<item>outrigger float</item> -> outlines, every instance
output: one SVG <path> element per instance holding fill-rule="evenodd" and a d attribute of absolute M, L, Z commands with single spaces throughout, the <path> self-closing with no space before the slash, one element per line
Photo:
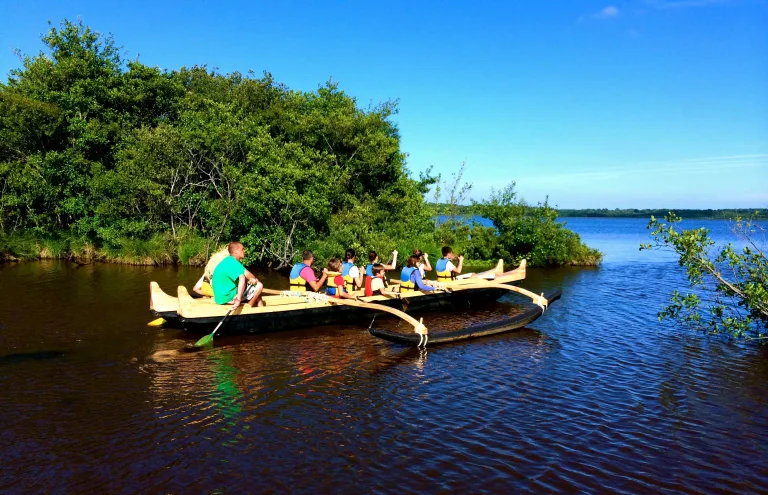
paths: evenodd
<path fill-rule="evenodd" d="M 411 291 L 399 293 L 399 280 L 391 280 L 390 286 L 379 295 L 364 297 L 363 290 L 351 293 L 359 296 L 357 300 L 331 298 L 327 295 L 307 292 L 264 290 L 263 298 L 266 304 L 262 307 L 241 306 L 232 313 L 223 329 L 225 333 L 247 333 L 254 334 L 336 323 L 357 323 L 371 320 L 378 311 L 394 312 L 410 322 L 415 332 L 408 334 L 369 327 L 369 332 L 375 336 L 396 343 L 419 346 L 454 341 L 506 332 L 528 325 L 542 315 L 550 303 L 560 298 L 560 290 L 547 294 L 536 294 L 515 285 L 526 277 L 526 260 L 514 270 L 503 272 L 503 259 L 495 268 L 482 273 L 462 275 L 456 279 L 439 284 L 434 292 Z M 403 309 L 413 312 L 466 306 L 473 301 L 495 300 L 511 291 L 528 297 L 533 304 L 522 312 L 501 321 L 477 325 L 449 332 L 431 334 L 421 321 L 415 322 L 410 316 L 402 314 Z M 220 322 L 232 306 L 215 304 L 211 298 L 193 298 L 184 286 L 179 286 L 176 298 L 164 292 L 156 282 L 150 282 L 150 311 L 154 316 L 162 318 L 171 325 L 180 326 L 191 332 L 206 332 Z"/>

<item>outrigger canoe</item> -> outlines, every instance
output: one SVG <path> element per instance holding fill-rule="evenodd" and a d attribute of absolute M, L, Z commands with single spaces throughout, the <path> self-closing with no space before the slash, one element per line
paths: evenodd
<path fill-rule="evenodd" d="M 547 296 L 537 295 L 514 285 L 526 277 L 526 264 L 525 260 L 514 270 L 503 272 L 503 261 L 499 260 L 497 268 L 482 273 L 470 274 L 443 284 L 444 289 L 431 292 L 416 291 L 400 294 L 398 284 L 393 284 L 381 295 L 363 297 L 362 291 L 352 293 L 360 296 L 360 301 L 412 312 L 445 308 L 466 307 L 468 303 L 478 300 L 495 300 L 512 290 L 530 298 L 536 306 L 501 323 L 495 321 L 496 333 L 522 327 L 539 317 L 550 302 L 559 298 L 559 292 Z M 241 306 L 231 315 L 222 333 L 261 333 L 328 324 L 370 322 L 376 312 L 368 308 L 331 304 L 321 298 L 306 297 L 309 293 L 283 291 L 281 295 L 263 295 L 266 305 L 262 307 Z M 153 314 L 193 332 L 210 331 L 226 314 L 231 306 L 215 304 L 210 298 L 194 299 L 183 285 L 178 287 L 177 297 L 170 296 L 161 290 L 158 284 L 150 282 L 150 309 Z M 398 334 L 382 330 L 370 329 L 372 334 L 383 339 L 408 345 L 424 343 L 425 337 L 417 334 Z M 429 342 L 433 344 L 444 341 L 459 340 L 459 335 L 454 332 L 439 335 L 429 334 Z M 490 332 L 490 328 L 469 327 L 466 338 L 479 336 L 478 332 Z"/>

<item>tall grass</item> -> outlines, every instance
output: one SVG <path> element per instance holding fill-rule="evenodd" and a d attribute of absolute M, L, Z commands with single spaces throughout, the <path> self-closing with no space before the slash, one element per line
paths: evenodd
<path fill-rule="evenodd" d="M 148 239 L 121 237 L 111 242 L 96 246 L 85 238 L 69 233 L 63 233 L 57 236 L 39 237 L 29 232 L 0 233 L 0 262 L 46 259 L 69 259 L 85 263 L 96 261 L 135 265 L 166 265 L 179 263 L 185 265 L 204 266 L 210 255 L 218 246 L 214 246 L 211 241 L 192 232 L 183 234 L 180 238 L 175 238 L 169 234 L 158 234 Z"/>

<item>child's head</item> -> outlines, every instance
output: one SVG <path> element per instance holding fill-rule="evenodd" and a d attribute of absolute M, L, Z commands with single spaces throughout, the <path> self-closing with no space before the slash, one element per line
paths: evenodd
<path fill-rule="evenodd" d="M 423 251 L 417 248 L 413 250 L 413 255 L 419 258 L 419 259 L 423 258 Z"/>
<path fill-rule="evenodd" d="M 415 267 L 418 265 L 419 261 L 419 257 L 415 256 L 416 255 L 412 255 L 408 258 L 407 263 L 407 267 L 412 268 L 410 267 Z"/>
<path fill-rule="evenodd" d="M 451 247 L 445 245 L 442 249 L 442 256 L 445 258 L 451 259 L 453 257 L 453 253 Z"/>
<path fill-rule="evenodd" d="M 371 263 L 376 263 L 378 257 L 376 252 L 374 251 L 369 251 L 368 256 L 370 264 Z"/>
<path fill-rule="evenodd" d="M 340 272 L 341 270 L 341 261 L 337 258 L 334 257 L 329 260 L 327 265 L 327 269 L 330 271 L 335 272 Z"/>
<path fill-rule="evenodd" d="M 377 263 L 372 266 L 372 272 L 375 277 L 383 278 L 385 273 L 385 268 L 383 264 Z"/>
<path fill-rule="evenodd" d="M 354 249 L 350 248 L 346 250 L 345 257 L 346 261 L 351 262 L 353 261 L 356 256 L 356 253 Z"/>

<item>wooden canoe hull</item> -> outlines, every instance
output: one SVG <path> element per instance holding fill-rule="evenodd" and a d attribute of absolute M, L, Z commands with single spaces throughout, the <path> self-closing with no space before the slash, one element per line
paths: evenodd
<path fill-rule="evenodd" d="M 498 334 L 522 328 L 530 324 L 543 314 L 542 307 L 531 305 L 526 310 L 505 320 L 480 324 L 449 332 L 441 333 L 434 333 L 430 332 L 427 345 L 431 346 L 446 343 Z M 418 346 L 421 337 L 415 333 L 399 333 L 381 329 L 369 328 L 370 335 L 395 343 L 412 346 Z M 545 295 L 550 304 L 561 297 L 561 291 L 557 290 Z"/>
<path fill-rule="evenodd" d="M 260 312 L 232 315 L 219 332 L 226 334 L 257 334 L 331 324 L 349 324 L 370 323 L 374 316 L 385 318 L 390 317 L 379 311 L 351 306 L 313 303 L 305 305 L 302 309 L 279 311 L 268 313 Z M 452 309 L 464 307 L 476 300 L 495 300 L 508 292 L 502 289 L 483 289 L 450 292 L 443 292 L 427 296 L 402 299 L 390 299 L 375 301 L 380 304 L 408 312 Z M 204 332 L 209 330 L 221 321 L 222 316 L 190 317 L 179 316 L 179 324 L 190 332 Z"/>
<path fill-rule="evenodd" d="M 241 306 L 228 319 L 220 332 L 229 334 L 244 333 L 253 334 L 330 324 L 370 322 L 374 315 L 382 313 L 369 309 L 307 300 L 302 297 L 284 297 L 276 295 L 268 295 L 263 298 L 268 305 L 258 308 Z M 492 301 L 509 292 L 502 288 L 480 287 L 488 282 L 480 277 L 470 277 L 444 283 L 449 291 L 423 292 L 419 291 L 402 294 L 379 295 L 361 298 L 361 301 L 385 305 L 395 309 L 409 311 L 424 311 L 463 308 L 475 301 Z M 170 326 L 179 326 L 194 332 L 208 332 L 222 319 L 229 309 L 228 305 L 217 305 L 209 298 L 194 299 L 183 285 L 178 288 L 178 297 L 173 297 L 163 292 L 153 281 L 150 285 L 150 309 L 154 315 L 163 317 Z M 524 259 L 516 269 L 504 272 L 501 259 L 495 269 L 479 275 L 492 275 L 496 284 L 515 285 L 526 277 L 526 263 Z"/>

